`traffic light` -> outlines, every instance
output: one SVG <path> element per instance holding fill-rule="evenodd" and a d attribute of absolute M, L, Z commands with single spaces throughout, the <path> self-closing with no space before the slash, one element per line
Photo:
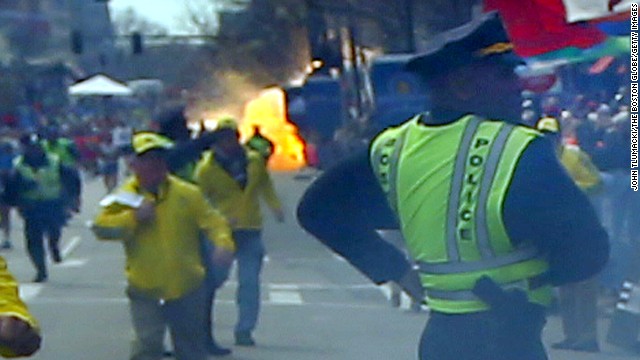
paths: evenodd
<path fill-rule="evenodd" d="M 82 34 L 81 32 L 77 30 L 73 30 L 70 35 L 71 35 L 71 40 L 70 38 L 72 52 L 76 54 L 82 54 L 83 50 L 83 39 Z"/>
<path fill-rule="evenodd" d="M 133 54 L 139 54 L 143 52 L 143 44 L 142 35 L 138 32 L 134 32 L 131 36 L 131 45 Z"/>

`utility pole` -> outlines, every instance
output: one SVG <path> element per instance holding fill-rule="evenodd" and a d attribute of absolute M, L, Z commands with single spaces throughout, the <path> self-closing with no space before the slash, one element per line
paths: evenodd
<path fill-rule="evenodd" d="M 416 52 L 415 42 L 414 25 L 414 18 L 413 14 L 414 10 L 414 0 L 404 0 L 405 10 L 405 17 L 406 37 L 408 46 L 407 47 L 407 52 L 412 53 Z"/>

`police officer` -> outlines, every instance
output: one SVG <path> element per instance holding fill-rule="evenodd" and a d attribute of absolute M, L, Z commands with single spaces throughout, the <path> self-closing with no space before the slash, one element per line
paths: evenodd
<path fill-rule="evenodd" d="M 520 117 L 520 87 L 514 69 L 519 60 L 511 51 L 502 25 L 496 14 L 486 14 L 464 26 L 443 34 L 433 41 L 428 51 L 409 62 L 408 69 L 419 74 L 431 90 L 431 111 L 381 133 L 373 141 L 369 151 L 356 155 L 327 171 L 307 190 L 298 208 L 298 219 L 303 227 L 345 258 L 377 284 L 394 280 L 415 297 L 421 297 L 423 287 L 431 313 L 420 342 L 419 359 L 453 360 L 482 359 L 547 359 L 540 336 L 545 322 L 545 308 L 552 299 L 551 287 L 590 278 L 603 267 L 608 256 L 607 237 L 586 197 L 566 174 L 556 159 L 552 145 L 536 131 L 514 124 Z M 391 226 L 397 220 L 409 250 L 419 267 L 415 271 L 402 254 L 377 236 L 375 229 Z"/>
<path fill-rule="evenodd" d="M 9 177 L 5 191 L 5 196 L 11 204 L 16 206 L 25 222 L 24 231 L 28 251 L 31 259 L 37 271 L 34 282 L 45 282 L 48 276 L 43 243 L 45 234 L 48 238 L 50 252 L 54 262 L 58 262 L 62 260 L 59 248 L 59 243 L 62 228 L 65 224 L 68 217 L 69 211 L 78 211 L 81 186 L 79 175 L 75 170 L 62 164 L 56 155 L 45 152 L 37 136 L 32 134 L 21 137 L 21 142 L 23 149 L 23 154 L 15 159 L 13 172 Z"/>
<path fill-rule="evenodd" d="M 74 142 L 71 140 L 62 136 L 61 135 L 58 126 L 48 126 L 44 131 L 42 137 L 42 145 L 46 152 L 57 156 L 64 165 L 71 167 L 76 167 L 80 156 L 79 152 Z"/>

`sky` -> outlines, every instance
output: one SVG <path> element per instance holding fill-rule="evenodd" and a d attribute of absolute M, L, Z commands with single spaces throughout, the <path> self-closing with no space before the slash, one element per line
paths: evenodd
<path fill-rule="evenodd" d="M 112 16 L 119 11 L 126 9 L 127 7 L 131 7 L 139 13 L 151 21 L 156 22 L 168 28 L 172 33 L 177 32 L 182 32 L 183 30 L 178 26 L 176 18 L 183 14 L 185 7 L 185 0 L 110 0 L 109 3 Z"/>

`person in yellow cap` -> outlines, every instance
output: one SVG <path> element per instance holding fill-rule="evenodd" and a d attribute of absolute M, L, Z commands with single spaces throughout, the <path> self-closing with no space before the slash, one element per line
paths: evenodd
<path fill-rule="evenodd" d="M 555 118 L 551 117 L 545 117 L 540 119 L 536 125 L 536 128 L 547 135 L 555 145 L 556 151 L 559 159 L 571 177 L 582 190 L 588 193 L 593 193 L 597 191 L 601 188 L 602 182 L 599 171 L 592 161 L 589 155 L 581 150 L 579 146 L 572 144 L 563 144 L 562 137 L 562 133 L 559 121 Z"/>
<path fill-rule="evenodd" d="M 237 249 L 236 256 L 238 267 L 238 319 L 234 331 L 236 345 L 245 346 L 255 345 L 252 333 L 258 321 L 260 302 L 260 274 L 265 251 L 261 236 L 262 225 L 262 217 L 259 200 L 262 198 L 280 222 L 284 221 L 284 215 L 263 157 L 258 153 L 244 147 L 239 141 L 239 135 L 236 122 L 229 117 L 220 120 L 214 132 L 215 140 L 210 152 L 206 152 L 196 168 L 195 176 L 196 182 L 214 206 L 218 208 L 228 219 L 233 229 L 233 236 Z"/>
<path fill-rule="evenodd" d="M 211 261 L 222 266 L 229 266 L 235 246 L 232 240 L 230 227 L 225 218 L 207 202 L 201 191 L 195 186 L 169 174 L 166 157 L 173 144 L 169 139 L 151 132 L 142 132 L 133 135 L 132 144 L 135 155 L 131 167 L 134 175 L 119 188 L 100 202 L 101 209 L 94 222 L 93 230 L 98 239 L 123 241 L 126 257 L 127 291 L 135 336 L 131 351 L 130 360 L 161 359 L 163 352 L 163 338 L 165 326 L 169 327 L 175 350 L 175 357 L 180 360 L 206 360 L 208 355 L 205 345 L 204 321 L 205 295 L 204 283 L 205 271 L 200 246 L 200 233 L 204 232 L 215 247 Z"/>
<path fill-rule="evenodd" d="M 418 354 L 421 360 L 547 360 L 542 338 L 546 309 L 553 299 L 552 287 L 591 278 L 604 267 L 609 255 L 608 239 L 587 197 L 573 182 L 559 163 L 550 142 L 534 129 L 520 125 L 522 84 L 515 70 L 522 62 L 512 50 L 498 14 L 490 13 L 479 16 L 469 23 L 435 37 L 426 47 L 426 52 L 409 59 L 405 69 L 417 73 L 429 90 L 431 108 L 407 121 L 398 118 L 398 124 L 384 130 L 373 139 L 368 150 L 354 155 L 324 172 L 306 191 L 298 206 L 297 215 L 302 227 L 343 257 L 376 283 L 395 281 L 414 298 L 426 301 L 430 311 L 420 342 Z M 375 229 L 400 228 L 415 267 L 399 251 L 376 234 Z"/>
<path fill-rule="evenodd" d="M 598 288 L 598 280 L 594 277 L 582 281 L 561 286 L 559 290 L 562 323 L 565 339 L 551 345 L 556 349 L 560 349 L 591 352 L 599 352 L 597 325 L 598 307 L 597 308 Z M 576 184 L 586 193 L 595 194 L 601 187 L 601 180 L 600 173 L 587 154 L 576 145 L 563 144 L 561 127 L 559 121 L 552 117 L 543 117 L 538 122 L 535 127 L 554 142 L 558 158 Z"/>

